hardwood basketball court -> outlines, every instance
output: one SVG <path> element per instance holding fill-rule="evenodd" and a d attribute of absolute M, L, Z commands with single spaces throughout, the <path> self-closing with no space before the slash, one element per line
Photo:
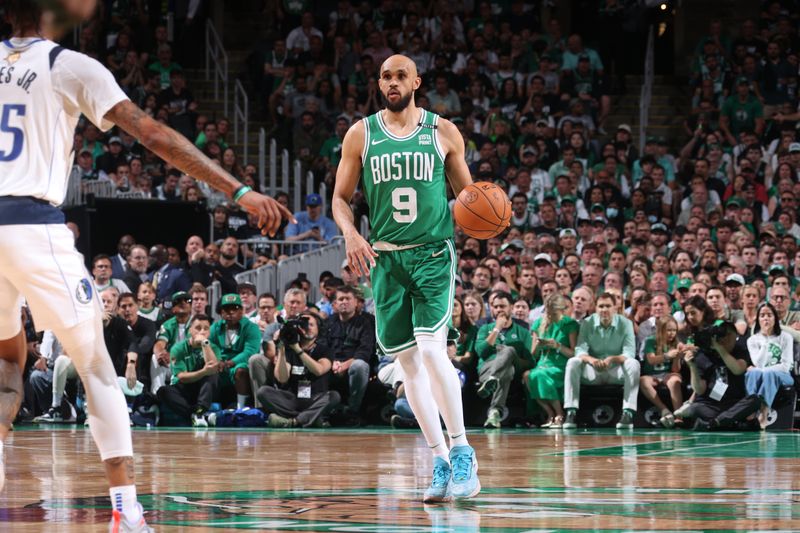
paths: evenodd
<path fill-rule="evenodd" d="M 454 532 L 591 531 L 765 531 L 800 530 L 800 442 L 794 433 L 704 433 L 644 431 L 627 432 L 578 430 L 563 433 L 534 430 L 475 431 L 468 436 L 478 453 L 483 490 L 477 498 L 453 505 L 423 506 L 420 493 L 429 480 L 431 461 L 420 432 L 377 428 L 357 430 L 134 430 L 139 497 L 147 512 L 148 522 L 159 531 L 214 531 L 238 529 L 264 531 Z M 105 531 L 111 514 L 100 461 L 88 430 L 69 426 L 52 429 L 18 428 L 6 444 L 7 484 L 0 498 L 0 530 L 14 532 L 62 531 L 71 532 Z"/>

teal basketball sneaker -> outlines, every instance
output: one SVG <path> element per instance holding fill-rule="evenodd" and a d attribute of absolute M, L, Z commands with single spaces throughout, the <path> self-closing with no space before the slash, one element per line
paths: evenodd
<path fill-rule="evenodd" d="M 423 503 L 442 503 L 452 501 L 452 490 L 451 475 L 452 471 L 450 466 L 445 460 L 440 457 L 434 457 L 433 477 L 430 485 L 425 491 L 423 499 Z"/>
<path fill-rule="evenodd" d="M 478 465 L 473 447 L 466 445 L 453 447 L 450 452 L 450 460 L 452 471 L 452 488 L 453 496 L 458 499 L 469 498 L 476 496 L 481 490 L 480 482 L 477 475 Z"/>

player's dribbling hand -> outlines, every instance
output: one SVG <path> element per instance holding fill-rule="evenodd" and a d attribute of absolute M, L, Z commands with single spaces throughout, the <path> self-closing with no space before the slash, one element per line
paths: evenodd
<path fill-rule="evenodd" d="M 258 227 L 262 229 L 262 234 L 274 237 L 277 233 L 283 219 L 296 224 L 297 222 L 290 211 L 272 198 L 253 191 L 245 193 L 239 200 L 238 204 L 249 213 L 258 216 Z"/>
<path fill-rule="evenodd" d="M 376 263 L 374 258 L 378 255 L 364 238 L 358 232 L 345 236 L 346 246 L 346 253 L 349 266 L 354 273 L 359 276 L 365 276 L 369 274 L 370 268 L 374 267 Z"/>

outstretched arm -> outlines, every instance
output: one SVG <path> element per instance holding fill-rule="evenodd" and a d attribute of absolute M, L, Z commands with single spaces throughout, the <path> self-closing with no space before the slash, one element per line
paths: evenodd
<path fill-rule="evenodd" d="M 334 219 L 341 230 L 346 242 L 346 250 L 349 266 L 359 276 L 368 274 L 371 266 L 375 266 L 374 259 L 377 255 L 370 245 L 359 233 L 354 221 L 354 216 L 350 205 L 350 201 L 358 183 L 362 167 L 361 158 L 365 134 L 363 122 L 360 121 L 351 127 L 346 134 L 343 142 L 341 160 L 338 166 L 332 202 L 332 210 Z"/>
<path fill-rule="evenodd" d="M 114 123 L 136 138 L 147 148 L 188 175 L 207 183 L 212 187 L 231 197 L 243 185 L 215 164 L 182 135 L 176 131 L 153 119 L 128 99 L 120 102 L 110 109 L 104 118 Z M 294 221 L 291 212 L 272 199 L 252 191 L 245 194 L 236 200 L 245 210 L 258 216 L 258 223 L 264 232 L 273 235 L 278 231 L 282 219 Z"/>
<path fill-rule="evenodd" d="M 438 131 L 443 150 L 445 151 L 445 171 L 456 198 L 464 188 L 473 183 L 469 169 L 465 159 L 465 149 L 463 137 L 455 125 L 448 120 L 441 118 L 438 123 Z"/>

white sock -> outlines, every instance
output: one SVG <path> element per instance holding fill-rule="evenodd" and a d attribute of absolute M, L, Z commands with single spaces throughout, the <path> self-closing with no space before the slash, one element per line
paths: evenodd
<path fill-rule="evenodd" d="M 433 453 L 434 457 L 438 457 L 444 459 L 449 465 L 449 451 L 445 444 L 443 439 L 442 442 L 430 448 L 432 453 Z"/>
<path fill-rule="evenodd" d="M 59 393 L 58 393 L 54 391 L 52 395 L 52 407 L 56 408 L 61 406 L 63 396 L 63 392 Z"/>
<path fill-rule="evenodd" d="M 397 354 L 396 359 L 402 367 L 405 378 L 404 384 L 406 397 L 410 405 L 429 447 L 434 455 L 446 458 L 449 454 L 449 450 L 446 444 L 439 420 L 439 411 L 431 391 L 430 381 L 425 367 L 422 363 L 420 354 L 417 349 L 414 347 Z"/>
<path fill-rule="evenodd" d="M 417 345 L 430 380 L 431 391 L 441 414 L 450 437 L 450 446 L 468 445 L 465 430 L 460 382 L 455 368 L 450 361 L 447 355 L 446 341 L 447 327 L 442 327 L 432 335 L 422 334 L 416 336 Z"/>
<path fill-rule="evenodd" d="M 140 506 L 137 503 L 136 489 L 135 485 L 128 485 L 124 486 L 110 487 L 110 495 L 113 509 L 117 510 L 123 514 L 126 521 L 133 524 L 138 523 L 142 515 Z"/>
<path fill-rule="evenodd" d="M 240 409 L 246 407 L 246 403 L 249 396 L 245 395 L 237 394 L 237 408 Z"/>

